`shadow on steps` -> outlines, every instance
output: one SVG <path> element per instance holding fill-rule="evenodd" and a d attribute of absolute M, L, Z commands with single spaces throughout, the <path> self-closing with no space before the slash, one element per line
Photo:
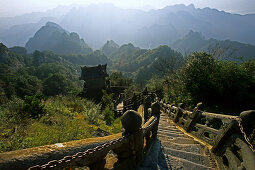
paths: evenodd
<path fill-rule="evenodd" d="M 142 163 L 139 169 L 140 170 L 159 170 L 157 169 L 164 170 L 169 170 L 171 169 L 168 164 L 169 161 L 167 161 L 168 159 L 164 154 L 162 151 L 161 144 L 160 140 L 159 139 L 155 139 L 157 140 L 154 140 L 149 151 L 148 152 L 146 156 L 145 154 L 145 158 Z"/>

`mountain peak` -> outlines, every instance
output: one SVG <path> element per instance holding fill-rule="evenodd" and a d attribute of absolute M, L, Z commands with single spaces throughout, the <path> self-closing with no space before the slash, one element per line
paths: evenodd
<path fill-rule="evenodd" d="M 52 27 L 56 28 L 60 30 L 64 30 L 62 27 L 57 24 L 53 22 L 47 22 L 45 25 L 45 26 Z"/>
<path fill-rule="evenodd" d="M 102 48 L 103 49 L 101 49 L 104 54 L 108 56 L 115 52 L 119 49 L 119 45 L 112 40 L 107 40 L 107 41 Z"/>
<path fill-rule="evenodd" d="M 189 4 L 191 5 L 188 5 L 189 8 L 194 9 L 195 9 L 195 7 L 193 3 Z"/>
<path fill-rule="evenodd" d="M 86 54 L 92 52 L 92 49 L 85 43 L 83 39 L 80 39 L 79 35 L 78 34 L 73 32 L 69 33 L 57 24 L 52 22 L 47 22 L 45 26 L 41 27 L 36 33 L 33 38 L 30 38 L 28 42 L 27 41 L 26 46 L 25 46 L 29 53 L 33 52 L 36 50 L 43 51 L 48 50 L 46 51 L 51 51 L 60 54 Z"/>
<path fill-rule="evenodd" d="M 195 38 L 205 40 L 205 38 L 201 32 L 198 32 L 191 30 L 189 32 L 185 37 L 186 38 Z"/>

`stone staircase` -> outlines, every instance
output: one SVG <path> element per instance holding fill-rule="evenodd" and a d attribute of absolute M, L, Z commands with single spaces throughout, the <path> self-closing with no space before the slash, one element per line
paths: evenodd
<path fill-rule="evenodd" d="M 197 142 L 192 138 L 186 135 L 176 127 L 172 121 L 170 121 L 164 113 L 161 113 L 158 129 L 158 137 L 161 144 L 160 146 L 162 154 L 159 154 L 158 159 L 158 169 L 168 169 L 175 170 L 184 169 L 191 170 L 189 169 L 200 170 L 205 170 L 216 169 L 216 164 L 210 156 L 208 149 L 204 146 Z"/>

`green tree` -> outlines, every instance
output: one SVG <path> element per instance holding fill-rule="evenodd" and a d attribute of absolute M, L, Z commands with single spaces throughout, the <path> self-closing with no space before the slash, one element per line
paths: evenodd
<path fill-rule="evenodd" d="M 16 92 L 17 96 L 23 98 L 27 95 L 32 96 L 30 95 L 35 95 L 36 93 L 41 91 L 41 84 L 40 80 L 37 79 L 37 77 L 28 75 L 18 75 L 15 81 L 15 87 L 14 85 Z"/>
<path fill-rule="evenodd" d="M 104 120 L 105 120 L 107 125 L 111 125 L 113 123 L 114 119 L 115 119 L 113 110 L 114 108 L 113 98 L 114 94 L 112 93 L 113 94 L 108 94 L 106 90 L 102 90 L 103 95 L 102 98 L 101 102 L 102 104 L 102 109 L 103 109 L 102 113 L 104 116 Z"/>
<path fill-rule="evenodd" d="M 226 61 L 215 60 L 212 56 L 205 53 L 200 53 L 197 52 L 190 55 L 187 61 L 178 74 L 177 78 L 179 78 L 179 86 L 181 86 L 183 91 L 180 95 L 185 95 L 191 97 L 192 104 L 194 105 L 197 103 L 202 101 L 205 105 L 213 111 L 220 112 L 230 113 L 235 114 L 239 114 L 241 111 L 251 109 L 255 106 L 253 102 L 251 102 L 255 100 L 255 92 L 254 63 L 249 61 L 239 64 L 234 62 Z"/>
<path fill-rule="evenodd" d="M 34 66 L 38 66 L 45 62 L 45 58 L 44 53 L 41 52 L 36 50 L 33 54 L 32 57 L 33 57 L 33 61 L 32 61 Z"/>
<path fill-rule="evenodd" d="M 52 75 L 51 75 L 47 78 L 46 79 L 43 83 L 43 91 L 45 95 L 50 96 L 54 96 L 60 94 L 66 94 L 70 88 L 70 82 L 63 76 L 59 74 L 54 74 Z"/>
<path fill-rule="evenodd" d="M 116 72 L 111 73 L 110 78 L 111 86 L 130 86 L 132 84 L 132 80 L 131 78 L 127 78 L 123 76 L 122 72 L 114 71 Z"/>
<path fill-rule="evenodd" d="M 193 53 L 188 59 L 186 63 L 183 67 L 180 73 L 182 75 L 182 79 L 185 87 L 187 91 L 191 94 L 195 102 L 198 102 L 199 100 L 203 101 L 207 101 L 210 100 L 212 94 L 211 92 L 216 90 L 214 85 L 212 82 L 212 77 L 215 72 L 217 69 L 217 65 L 214 58 L 212 56 L 205 53 Z"/>

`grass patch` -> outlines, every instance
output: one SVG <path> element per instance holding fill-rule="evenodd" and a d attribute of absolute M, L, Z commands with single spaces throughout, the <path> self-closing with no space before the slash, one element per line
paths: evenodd
<path fill-rule="evenodd" d="M 29 113 L 24 112 L 24 101 L 20 99 L 15 99 L 4 105 L 0 106 L 0 145 L 0 152 L 4 152 L 21 149 L 45 145 L 82 139 L 89 138 L 91 137 L 92 132 L 100 128 L 111 133 L 117 133 L 121 131 L 121 123 L 119 118 L 114 120 L 111 125 L 107 125 L 100 105 L 88 100 L 73 96 L 55 96 L 41 101 L 44 108 L 44 114 L 37 118 L 29 116 L 29 114 L 36 115 L 30 108 Z"/>

